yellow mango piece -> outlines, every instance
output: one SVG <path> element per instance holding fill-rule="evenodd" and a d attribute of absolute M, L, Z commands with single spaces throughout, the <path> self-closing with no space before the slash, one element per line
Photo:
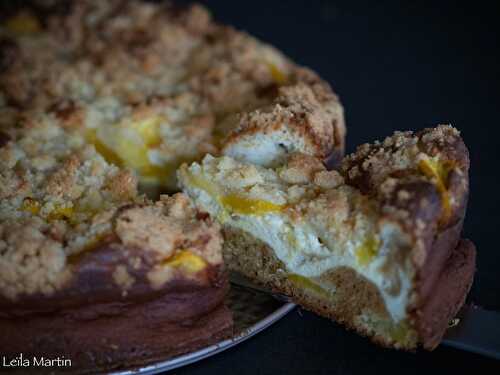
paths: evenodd
<path fill-rule="evenodd" d="M 109 163 L 122 167 L 128 167 L 136 171 L 141 177 L 145 177 L 153 182 L 160 182 L 170 176 L 173 172 L 174 166 L 163 166 L 153 165 L 148 158 L 148 147 L 131 139 L 118 135 L 114 145 L 113 149 L 105 144 L 98 138 L 95 130 L 92 130 L 87 133 L 87 142 L 93 144 L 97 152 Z M 155 122 L 147 121 L 139 122 L 136 129 L 141 136 L 145 141 L 153 143 L 160 143 L 159 133 L 153 130 Z"/>
<path fill-rule="evenodd" d="M 96 129 L 92 129 L 87 132 L 86 136 L 87 142 L 91 143 L 94 147 L 97 153 L 99 153 L 108 163 L 113 164 L 117 166 L 123 166 L 123 161 L 112 149 L 107 146 L 97 138 Z"/>
<path fill-rule="evenodd" d="M 204 269 L 207 264 L 205 260 L 201 257 L 195 254 L 188 250 L 181 250 L 172 257 L 163 262 L 163 265 L 179 269 L 184 272 L 191 273 L 196 273 Z"/>
<path fill-rule="evenodd" d="M 449 173 L 451 169 L 450 166 L 445 163 L 438 161 L 430 159 L 422 159 L 419 163 L 419 168 L 423 174 L 432 179 L 435 179 L 436 185 L 439 191 L 443 191 L 447 189 L 446 186 Z"/>
<path fill-rule="evenodd" d="M 407 326 L 406 324 L 400 323 L 392 327 L 389 332 L 391 339 L 398 343 L 405 344 L 409 339 L 409 335 L 410 331 Z"/>
<path fill-rule="evenodd" d="M 117 166 L 123 166 L 123 162 L 120 156 L 116 153 L 110 148 L 100 141 L 96 139 L 96 140 L 93 144 L 96 150 L 108 163 L 113 164 Z"/>
<path fill-rule="evenodd" d="M 55 209 L 48 214 L 47 218 L 49 221 L 58 220 L 69 220 L 71 221 L 74 211 L 73 207 L 56 207 Z"/>
<path fill-rule="evenodd" d="M 33 215 L 37 215 L 39 213 L 41 206 L 39 202 L 32 198 L 28 197 L 23 200 L 23 202 L 21 210 L 29 212 L 33 214 Z"/>
<path fill-rule="evenodd" d="M 57 206 L 47 215 L 46 219 L 49 221 L 62 220 L 67 220 L 72 224 L 76 224 L 75 219 L 75 214 L 86 214 L 92 216 L 96 214 L 98 210 L 89 208 L 75 207 L 63 207 Z M 32 198 L 28 197 L 23 200 L 23 203 L 20 209 L 24 211 L 29 212 L 34 215 L 38 215 L 40 212 L 42 206 L 40 202 Z"/>
<path fill-rule="evenodd" d="M 274 63 L 267 62 L 271 75 L 274 81 L 279 84 L 283 84 L 287 82 L 288 79 L 285 73 L 280 70 Z"/>
<path fill-rule="evenodd" d="M 142 138 L 146 146 L 153 147 L 158 145 L 162 142 L 161 136 L 159 130 L 159 126 L 161 122 L 165 120 L 163 116 L 153 116 L 140 121 L 135 121 L 131 123 L 133 127 Z"/>
<path fill-rule="evenodd" d="M 193 175 L 188 173 L 189 184 L 208 193 L 213 198 L 217 200 L 222 207 L 226 210 L 234 213 L 260 215 L 272 212 L 278 212 L 284 209 L 285 206 L 262 200 L 249 199 L 235 194 L 221 195 L 217 186 L 205 178 Z"/>
<path fill-rule="evenodd" d="M 357 249 L 355 253 L 357 262 L 362 266 L 368 265 L 378 253 L 379 247 L 379 240 L 373 235 L 369 235 Z"/>
<path fill-rule="evenodd" d="M 415 339 L 415 333 L 405 320 L 397 323 L 391 320 L 383 319 L 372 321 L 372 325 L 376 326 L 379 329 L 386 332 L 389 337 L 395 342 L 405 346 L 412 345 L 412 343 Z"/>
<path fill-rule="evenodd" d="M 16 34 L 29 34 L 39 32 L 41 29 L 38 19 L 29 14 L 21 12 L 16 15 L 17 16 L 12 17 L 5 22 L 5 27 L 10 31 Z"/>
<path fill-rule="evenodd" d="M 153 178 L 161 180 L 161 179 L 166 178 L 172 174 L 173 173 L 174 173 L 176 168 L 170 165 L 161 166 L 151 165 L 151 164 L 141 169 L 140 168 L 139 173 L 141 176 Z"/>
<path fill-rule="evenodd" d="M 264 200 L 260 200 L 250 199 L 239 196 L 235 194 L 229 194 L 221 198 L 221 204 L 226 208 L 233 212 L 241 214 L 245 214 L 260 215 L 273 212 L 277 212 L 281 211 L 284 207 L 284 205 L 280 205 L 269 202 Z"/>
<path fill-rule="evenodd" d="M 189 181 L 189 185 L 191 185 L 206 192 L 213 198 L 218 200 L 219 194 L 219 190 L 215 184 L 204 178 L 199 176 L 196 176 L 190 173 L 186 173 Z"/>
<path fill-rule="evenodd" d="M 295 274 L 291 274 L 286 277 L 293 283 L 293 284 L 300 288 L 308 290 L 312 292 L 321 296 L 328 297 L 329 293 L 323 288 L 319 285 L 308 278 L 300 275 Z"/>
<path fill-rule="evenodd" d="M 449 195 L 447 187 L 448 175 L 452 168 L 452 164 L 448 163 L 430 159 L 422 159 L 419 163 L 418 167 L 423 174 L 429 178 L 433 180 L 439 193 L 440 193 L 442 205 L 442 215 L 440 219 L 440 223 L 446 223 L 451 215 L 451 204 Z"/>
<path fill-rule="evenodd" d="M 147 155 L 148 149 L 132 144 L 134 143 L 127 140 L 123 139 L 119 142 L 118 152 L 125 164 L 130 167 L 137 170 L 147 169 L 151 164 Z"/>

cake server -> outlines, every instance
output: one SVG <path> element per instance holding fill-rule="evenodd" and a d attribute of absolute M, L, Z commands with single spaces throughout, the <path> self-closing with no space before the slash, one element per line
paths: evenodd
<path fill-rule="evenodd" d="M 464 305 L 457 315 L 457 324 L 452 324 L 444 336 L 442 343 L 449 346 L 460 349 L 499 359 L 500 359 L 500 312 L 486 310 L 474 305 Z"/>

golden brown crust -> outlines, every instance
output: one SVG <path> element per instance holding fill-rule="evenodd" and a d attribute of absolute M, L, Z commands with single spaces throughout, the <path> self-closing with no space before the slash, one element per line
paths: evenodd
<path fill-rule="evenodd" d="M 145 252 L 149 252 L 151 257 L 161 260 L 166 260 L 173 256 L 177 249 L 184 249 L 203 257 L 208 263 L 216 265 L 221 263 L 221 254 L 220 250 L 222 242 L 218 232 L 218 225 L 213 223 L 209 220 L 201 220 L 196 217 L 197 213 L 186 196 L 182 194 L 176 194 L 171 197 L 163 196 L 153 205 L 121 207 L 115 217 L 115 223 L 114 232 L 125 247 L 140 248 Z"/>
<path fill-rule="evenodd" d="M 24 223 L 24 227 L 4 224 L 6 241 L 8 247 L 2 255 L 0 262 L 2 269 L 1 286 L 2 304 L 10 305 L 14 300 L 14 309 L 24 305 L 33 299 L 56 300 L 66 296 L 64 303 L 71 303 L 72 297 L 79 301 L 103 298 L 124 299 L 144 293 L 152 293 L 156 290 L 165 290 L 185 279 L 194 285 L 205 285 L 213 282 L 214 268 L 221 265 L 221 239 L 218 228 L 209 219 L 201 220 L 196 218 L 196 213 L 189 207 L 184 207 L 182 216 L 174 214 L 173 206 L 186 203 L 187 198 L 181 195 L 177 195 L 158 202 L 154 205 L 136 205 L 119 207 L 111 219 L 111 226 L 105 232 L 93 237 L 86 242 L 86 247 L 72 253 L 67 253 L 70 249 L 62 243 L 51 240 L 44 240 L 29 235 L 34 230 Z M 189 251 L 190 256 L 196 256 L 196 269 L 169 261 L 185 251 Z M 16 259 L 25 250 L 22 263 L 16 263 Z M 137 220 L 149 225 L 138 225 Z M 159 227 L 162 232 L 159 237 L 157 232 Z"/>
<path fill-rule="evenodd" d="M 474 244 L 468 240 L 461 240 L 456 249 L 447 260 L 440 275 L 435 285 L 436 290 L 434 290 L 419 312 L 419 317 L 417 325 L 424 348 L 431 350 L 438 346 L 452 318 L 455 317 L 465 302 L 467 294 L 472 286 L 476 263 L 475 262 L 476 252 Z"/>
<path fill-rule="evenodd" d="M 343 141 L 345 133 L 343 110 L 337 98 L 326 84 L 321 83 L 313 84 L 300 80 L 313 74 L 297 74 L 298 81 L 278 88 L 277 95 L 271 104 L 243 114 L 240 118 L 238 126 L 225 138 L 222 153 L 243 160 L 255 161 L 254 152 L 267 137 L 269 157 L 257 163 L 266 166 L 272 166 L 281 163 L 289 153 L 299 152 L 317 157 L 321 160 L 327 159 L 331 154 L 342 154 L 344 147 Z M 281 152 L 274 151 L 275 148 L 282 149 Z"/>
<path fill-rule="evenodd" d="M 18 118 L 39 112 L 52 114 L 59 126 L 91 136 L 87 141 L 92 144 L 97 140 L 119 156 L 111 155 L 96 146 L 109 161 L 136 170 L 145 186 L 160 185 L 172 191 L 176 189 L 174 171 L 182 162 L 200 159 L 205 153 L 219 153 L 223 135 L 236 126 L 235 118 L 240 114 L 258 108 L 266 109 L 276 96 L 273 92 L 283 85 L 287 86 L 274 104 L 286 106 L 288 112 L 306 119 L 295 121 L 294 131 L 308 140 L 308 151 L 326 156 L 332 151 L 336 154 L 343 153 L 344 126 L 341 106 L 329 86 L 310 71 L 296 66 L 275 49 L 242 32 L 214 23 L 207 10 L 200 6 L 176 7 L 169 3 L 155 4 L 137 1 L 112 0 L 114 1 L 52 2 L 56 5 L 27 7 L 18 12 L 6 12 L 0 31 L 0 110 L 3 122 L 11 126 Z M 119 145 L 115 138 L 128 138 L 133 130 L 147 126 L 148 138 L 141 133 L 133 135 L 133 145 Z M 134 154 L 126 155 L 125 148 L 138 147 L 143 158 Z"/>
<path fill-rule="evenodd" d="M 450 126 L 440 125 L 416 133 L 410 132 L 397 132 L 391 137 L 386 138 L 383 142 L 377 142 L 371 145 L 367 144 L 360 146 L 355 153 L 346 157 L 342 164 L 342 173 L 346 179 L 346 183 L 354 186 L 364 193 L 378 200 L 381 204 L 381 210 L 388 219 L 400 222 L 413 236 L 419 248 L 414 255 L 414 260 L 418 269 L 425 263 L 429 248 L 436 234 L 462 221 L 464 216 L 468 197 L 468 177 L 469 163 L 468 152 L 457 130 Z M 429 171 L 429 164 L 435 169 Z"/>
<path fill-rule="evenodd" d="M 201 257 L 209 264 L 216 265 L 221 262 L 221 242 L 218 227 L 210 222 L 196 219 L 196 212 L 184 195 L 164 197 L 154 204 L 137 195 L 137 182 L 132 173 L 108 164 L 77 135 L 73 135 L 52 124 L 49 118 L 12 130 L 9 137 L 17 142 L 7 142 L 0 149 L 1 158 L 0 165 L 1 195 L 0 210 L 0 293 L 3 297 L 14 300 L 23 295 L 39 294 L 49 296 L 69 285 L 75 276 L 75 265 L 73 261 L 81 253 L 97 248 L 102 244 L 119 245 L 114 251 L 126 253 L 126 249 L 140 248 L 150 261 L 150 268 L 172 256 L 179 250 L 188 250 Z M 124 269 L 109 269 L 125 293 L 132 285 L 134 279 L 127 276 Z M 113 244 L 109 243 L 109 238 L 113 238 Z"/>
<path fill-rule="evenodd" d="M 393 214 L 402 218 L 406 216 L 411 220 L 415 220 L 419 218 L 418 212 L 401 212 L 403 206 L 412 207 L 411 201 L 418 201 L 417 194 L 420 189 L 408 187 L 406 194 L 403 186 L 430 182 L 436 191 L 437 182 L 442 182 L 452 197 L 451 212 L 443 226 L 454 224 L 462 215 L 463 205 L 467 198 L 469 161 L 467 149 L 464 144 L 457 129 L 445 124 L 415 133 L 411 132 L 397 132 L 383 141 L 360 146 L 355 153 L 346 156 L 342 164 L 342 171 L 346 178 L 347 183 L 359 189 L 364 193 L 376 197 L 381 200 L 387 202 L 386 210 L 401 211 Z M 429 177 L 419 165 L 422 160 L 436 159 L 440 163 L 448 167 L 443 181 L 436 181 L 435 176 Z"/>

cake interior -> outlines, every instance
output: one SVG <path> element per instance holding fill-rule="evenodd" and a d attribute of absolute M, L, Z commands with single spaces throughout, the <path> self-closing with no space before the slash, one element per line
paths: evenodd
<path fill-rule="evenodd" d="M 284 168 L 273 170 L 242 163 L 228 157 L 214 158 L 208 155 L 201 164 L 181 167 L 179 178 L 184 189 L 199 206 L 218 219 L 225 231 L 225 255 L 228 266 L 262 282 L 274 285 L 281 285 L 288 291 L 297 290 L 309 299 L 316 300 L 318 306 L 325 306 L 323 315 L 332 315 L 330 306 L 335 305 L 335 310 L 342 310 L 342 314 L 335 314 L 337 318 L 370 334 L 376 333 L 384 336 L 385 341 L 406 347 L 414 345 L 415 335 L 409 325 L 407 307 L 410 303 L 414 271 L 409 255 L 411 248 L 410 238 L 396 224 L 378 220 L 376 208 L 357 190 L 341 183 L 333 188 L 325 186 L 340 178 L 337 172 L 320 171 L 316 183 L 290 184 L 282 178 L 287 172 Z M 341 288 L 357 292 L 351 294 Z M 334 302 L 347 299 L 351 301 Z"/>

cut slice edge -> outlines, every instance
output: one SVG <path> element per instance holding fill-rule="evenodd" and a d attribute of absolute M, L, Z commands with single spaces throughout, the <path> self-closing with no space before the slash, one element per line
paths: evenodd
<path fill-rule="evenodd" d="M 331 272 L 337 287 L 336 293 L 330 293 L 319 284 L 318 280 L 314 280 L 286 272 L 286 266 L 278 260 L 269 246 L 247 234 L 234 228 L 224 227 L 224 236 L 226 240 L 224 252 L 225 262 L 229 269 L 242 274 L 253 282 L 263 286 L 275 293 L 289 296 L 291 300 L 307 310 L 340 323 L 382 346 L 414 351 L 419 345 L 430 351 L 438 345 L 446 331 L 449 322 L 458 312 L 463 305 L 473 280 L 476 251 L 474 245 L 469 240 L 461 240 L 448 259 L 436 283 L 434 291 L 420 309 L 411 311 L 408 318 L 400 322 L 395 322 L 387 316 L 380 302 L 380 294 L 375 286 L 360 275 L 352 268 L 340 268 Z"/>
<path fill-rule="evenodd" d="M 178 173 L 181 186 L 197 205 L 217 219 L 222 224 L 225 234 L 224 257 L 229 268 L 271 288 L 276 292 L 291 296 L 296 302 L 321 315 L 332 318 L 385 346 L 412 350 L 420 345 L 431 350 L 438 344 L 450 319 L 462 305 L 473 279 L 475 250 L 467 240 L 459 243 L 468 189 L 468 166 L 467 151 L 456 130 L 450 127 L 439 126 L 424 133 L 396 133 L 378 158 L 389 158 L 372 172 L 368 163 L 380 160 L 362 156 L 374 147 L 368 145 L 346 160 L 365 160 L 363 167 L 371 173 L 367 181 L 355 180 L 357 163 L 338 172 L 326 170 L 308 157 L 288 158 L 284 165 L 271 169 L 223 156 L 219 158 L 208 157 L 201 163 L 182 167 Z M 453 164 L 454 181 L 448 195 L 456 202 L 450 216 L 448 206 L 442 204 L 444 179 L 453 180 L 445 174 L 432 173 L 420 163 L 422 158 L 443 158 Z M 263 211 L 235 210 L 227 206 L 224 197 L 228 195 L 261 199 L 271 204 L 282 198 L 280 209 Z M 444 215 L 451 222 L 444 226 L 437 222 Z M 460 274 L 460 278 L 450 276 L 449 267 Z M 396 163 L 401 153 L 405 154 L 405 163 Z M 443 146 L 434 138 L 447 140 Z M 419 141 L 428 148 L 417 147 Z M 192 184 L 195 179 L 204 183 Z"/>

